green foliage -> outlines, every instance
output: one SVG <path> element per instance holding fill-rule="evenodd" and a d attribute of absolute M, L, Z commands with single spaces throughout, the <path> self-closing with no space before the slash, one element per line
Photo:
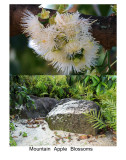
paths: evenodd
<path fill-rule="evenodd" d="M 95 70 L 86 76 L 80 75 L 81 76 L 76 75 L 66 76 L 43 76 L 45 75 L 39 76 L 19 76 L 21 88 L 17 93 L 16 91 L 17 95 L 22 96 L 24 95 L 24 92 L 28 94 L 27 96 L 27 100 L 29 97 L 28 95 L 35 95 L 40 97 L 44 97 L 46 96 L 55 98 L 59 99 L 72 97 L 75 98 L 80 99 L 95 100 L 96 98 L 95 94 L 96 95 L 99 95 L 103 93 L 105 93 L 105 91 L 111 88 L 115 88 L 116 86 L 116 76 L 98 76 L 94 75 Z"/>
<path fill-rule="evenodd" d="M 87 75 L 84 80 L 86 86 L 90 87 L 91 90 L 98 95 L 103 94 L 101 93 L 105 93 L 105 91 L 111 88 L 115 88 L 116 86 L 116 76 L 108 76 L 110 75 L 106 76 L 101 76 L 91 75 Z"/>
<path fill-rule="evenodd" d="M 91 123 L 94 128 L 102 129 L 106 127 L 106 125 L 103 121 L 103 118 L 101 112 L 97 113 L 96 109 L 95 111 L 93 111 L 91 110 L 90 112 L 86 113 L 84 113 L 86 116 L 88 122 Z"/>
<path fill-rule="evenodd" d="M 82 99 L 82 97 L 84 93 L 83 83 L 82 85 L 80 82 L 76 82 L 74 85 L 74 87 L 71 87 L 69 90 L 70 94 L 72 97 L 73 98 L 78 99 Z"/>
<path fill-rule="evenodd" d="M 94 76 L 88 75 L 84 80 L 85 84 L 89 89 L 90 87 L 89 91 L 87 91 L 87 96 L 85 97 L 88 97 L 88 92 L 90 93 L 91 90 L 93 92 L 93 96 L 92 98 L 99 104 L 100 108 L 100 113 L 98 116 L 95 112 L 87 114 L 86 113 L 88 120 L 89 123 L 94 123 L 93 126 L 93 127 L 101 129 L 103 128 L 107 128 L 108 127 L 114 129 L 112 130 L 116 130 L 116 76 L 103 76 L 97 77 L 99 76 Z M 89 95 L 89 100 L 91 100 L 91 98 Z"/>
<path fill-rule="evenodd" d="M 22 137 L 27 137 L 27 133 L 25 132 L 23 132 Z"/>
<path fill-rule="evenodd" d="M 79 5 L 78 8 L 79 12 L 84 14 L 93 15 L 99 15 L 97 14 L 98 12 L 97 11 L 98 9 L 102 17 L 103 16 L 107 16 L 109 12 L 110 8 L 110 5 L 96 5 L 95 6 L 97 6 L 97 8 L 96 10 L 94 6 L 94 5 L 89 5 L 85 4 L 86 5 Z"/>
<path fill-rule="evenodd" d="M 15 132 L 15 127 L 13 123 L 11 121 L 10 123 L 10 127 L 9 125 L 10 129 L 10 146 L 16 146 L 17 145 L 15 140 L 13 139 L 12 135 L 11 135 L 14 130 Z"/>
<path fill-rule="evenodd" d="M 110 128 L 113 128 L 111 129 L 116 130 L 116 88 L 113 89 L 112 87 L 111 89 L 106 91 L 102 96 L 102 94 L 98 97 L 100 101 L 100 104 L 103 116 L 104 116 L 106 125 Z"/>
<path fill-rule="evenodd" d="M 87 114 L 88 120 L 91 123 L 93 123 L 93 127 L 101 129 L 103 128 L 105 129 L 108 127 L 114 129 L 112 130 L 116 130 L 116 76 L 110 76 L 112 75 L 104 76 L 105 75 L 100 76 L 96 76 L 95 72 L 97 71 L 95 70 L 94 70 L 86 76 L 82 75 L 77 76 L 79 75 L 63 76 L 65 75 L 57 76 L 43 76 L 45 75 L 39 76 L 40 75 L 34 76 L 18 76 L 19 80 L 17 84 L 17 82 L 12 85 L 17 85 L 18 83 L 18 90 L 16 90 L 17 95 L 21 95 L 22 97 L 27 92 L 26 96 L 29 97 L 28 95 L 34 95 L 40 97 L 44 97 L 46 96 L 59 99 L 68 98 L 91 100 L 95 101 L 100 107 L 100 112 L 97 116 L 96 112 Z M 20 88 L 20 93 L 19 91 Z M 16 102 L 17 104 L 17 99 Z"/>
<path fill-rule="evenodd" d="M 58 9 L 58 12 L 61 14 L 66 12 L 66 9 L 68 6 L 69 5 L 61 4 Z"/>
<path fill-rule="evenodd" d="M 28 89 L 28 94 L 32 94 L 40 97 L 46 97 L 44 96 L 53 97 L 59 99 L 59 98 L 66 97 L 67 95 L 68 85 L 66 81 L 66 76 L 46 76 L 42 75 L 44 76 L 20 76 L 23 82 L 23 79 L 25 83 L 22 85 L 26 85 Z"/>
<path fill-rule="evenodd" d="M 97 112 L 96 111 L 92 111 L 88 113 L 85 114 L 87 118 L 89 123 L 93 124 L 92 126 L 95 128 L 101 129 L 110 128 L 114 130 L 115 132 L 116 130 L 116 89 L 111 88 L 111 89 L 104 91 L 106 92 L 95 97 L 99 100 L 100 111 L 97 116 Z"/>
<path fill-rule="evenodd" d="M 27 88 L 20 83 L 22 83 L 20 78 L 18 77 L 20 76 L 10 76 L 10 100 L 11 112 L 14 112 L 16 106 L 26 105 L 26 106 L 29 110 L 31 107 L 35 107 L 34 102 L 30 97 L 29 97 Z"/>
<path fill-rule="evenodd" d="M 11 137 L 13 136 L 10 136 L 10 146 L 17 146 L 17 145 L 16 141 Z"/>
<path fill-rule="evenodd" d="M 112 7 L 112 11 L 116 14 L 117 14 L 117 5 L 115 4 L 110 7 Z"/>
<path fill-rule="evenodd" d="M 15 127 L 13 123 L 11 121 L 10 124 L 10 130 L 13 131 L 15 130 Z"/>
<path fill-rule="evenodd" d="M 115 71 L 113 71 L 112 67 L 116 62 L 116 61 L 114 58 L 115 61 L 112 63 L 110 60 L 110 58 L 112 54 L 112 50 L 110 51 L 103 51 L 105 50 L 101 47 L 98 54 L 99 56 L 97 63 L 97 65 L 95 67 L 96 71 L 101 75 L 110 75 L 115 74 Z"/>

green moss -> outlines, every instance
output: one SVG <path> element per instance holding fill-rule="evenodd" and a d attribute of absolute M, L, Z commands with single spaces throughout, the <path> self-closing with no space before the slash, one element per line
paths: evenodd
<path fill-rule="evenodd" d="M 58 115 L 51 117 L 53 116 L 46 118 L 46 119 L 48 123 L 50 129 L 53 130 L 61 130 L 69 132 L 86 134 L 90 134 L 95 135 L 97 131 L 97 130 L 93 128 L 91 124 L 88 123 L 85 119 L 85 115 L 82 114 L 78 116 L 79 115 L 73 114 L 65 114 L 63 115 Z M 58 116 L 58 120 L 57 118 Z"/>

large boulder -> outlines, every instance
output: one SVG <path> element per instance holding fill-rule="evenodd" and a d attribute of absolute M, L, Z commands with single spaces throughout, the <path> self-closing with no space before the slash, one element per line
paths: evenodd
<path fill-rule="evenodd" d="M 30 95 L 31 99 L 35 102 L 35 109 L 33 106 L 31 109 L 27 109 L 27 107 L 25 106 L 21 106 L 20 117 L 21 118 L 26 119 L 33 118 L 46 117 L 47 114 L 54 108 L 58 101 L 54 98 L 45 97 L 39 98 L 41 97 L 31 96 Z"/>
<path fill-rule="evenodd" d="M 82 100 L 66 99 L 62 99 L 56 106 L 56 107 L 51 110 L 46 117 L 46 122 L 47 120 L 50 129 L 53 130 L 61 130 L 75 133 L 86 134 L 96 135 L 97 133 L 97 129 L 95 129 L 91 126 L 93 125 L 88 123 L 90 122 L 87 122 L 87 117 L 83 114 L 92 110 L 93 112 L 93 110 L 97 112 L 99 111 L 99 106 L 92 101 Z"/>

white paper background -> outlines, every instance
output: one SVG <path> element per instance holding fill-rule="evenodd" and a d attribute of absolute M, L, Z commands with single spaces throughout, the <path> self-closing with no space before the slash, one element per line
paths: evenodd
<path fill-rule="evenodd" d="M 99 160 L 120 159 L 126 159 L 125 149 L 126 137 L 125 132 L 126 134 L 126 123 L 125 125 L 126 119 L 126 101 L 125 103 L 126 95 L 126 53 L 125 49 L 126 45 L 126 18 L 125 16 L 126 4 L 124 0 L 71 0 L 63 0 L 65 1 L 60 0 L 50 1 L 48 0 L 44 1 L 48 4 L 86 4 L 117 4 L 118 26 L 117 25 L 118 30 L 117 39 L 118 44 L 117 47 L 117 59 L 118 63 L 117 74 L 117 87 L 118 85 L 117 94 L 117 118 L 118 122 L 117 131 L 117 147 L 94 147 L 92 152 L 88 151 L 72 152 L 68 151 L 59 153 L 55 152 L 43 152 L 41 151 L 37 152 L 29 151 L 29 147 L 9 147 L 9 4 L 43 4 L 43 1 L 35 0 L 37 1 L 29 0 L 10 0 L 9 2 L 1 1 L 0 8 L 0 38 L 1 46 L 0 44 L 1 49 L 0 58 L 0 100 L 0 155 L 0 159 L 4 159 L 13 160 L 17 159 L 20 160 L 26 159 L 30 160 L 35 159 L 42 159 L 40 160 L 51 159 L 57 160 L 66 159 L 81 159 L 86 160 L 95 159 Z M 52 148 L 53 151 L 53 147 Z M 68 148 L 69 151 L 69 147 Z"/>

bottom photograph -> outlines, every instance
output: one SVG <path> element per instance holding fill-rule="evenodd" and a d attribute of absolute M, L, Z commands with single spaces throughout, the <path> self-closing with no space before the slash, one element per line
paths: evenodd
<path fill-rule="evenodd" d="M 9 109 L 10 113 L 9 118 L 9 145 L 12 146 L 116 146 L 117 144 L 116 131 L 117 133 L 116 126 L 116 83 L 117 77 L 114 75 L 101 76 L 91 75 L 84 76 L 80 75 L 57 75 L 53 76 L 45 75 L 15 75 L 17 76 L 10 75 L 10 104 Z"/>

